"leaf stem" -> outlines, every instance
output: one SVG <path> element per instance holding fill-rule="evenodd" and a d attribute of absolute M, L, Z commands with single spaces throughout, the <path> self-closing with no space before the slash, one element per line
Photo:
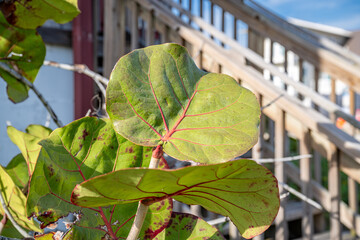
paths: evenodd
<path fill-rule="evenodd" d="M 107 219 L 101 207 L 99 207 L 100 214 L 104 222 L 107 229 L 107 231 L 111 237 L 115 240 L 119 239 L 116 236 L 116 235 L 113 230 L 111 225 Z"/>
<path fill-rule="evenodd" d="M 42 95 L 34 85 L 34 84 L 20 74 L 16 71 L 15 70 L 10 68 L 7 64 L 3 63 L 0 62 L 0 68 L 8 73 L 13 77 L 27 86 L 31 89 L 32 89 L 39 99 L 43 104 L 58 127 L 62 127 L 63 126 L 61 122 L 55 113 L 52 108 Z"/>
<path fill-rule="evenodd" d="M 135 240 L 137 239 L 140 232 L 146 216 L 149 206 L 144 204 L 140 201 L 138 207 L 134 222 L 128 235 L 127 240 Z M 158 145 L 154 151 L 153 151 L 151 160 L 149 166 L 149 168 L 157 168 L 159 164 L 161 158 L 163 154 L 162 146 Z"/>
<path fill-rule="evenodd" d="M 3 196 L 1 190 L 0 193 L 0 200 L 1 204 L 6 216 L 10 220 L 13 225 L 17 230 L 23 237 L 32 239 L 34 238 L 30 235 L 20 227 L 13 217 L 9 211 L 9 210 L 5 202 L 5 200 Z"/>

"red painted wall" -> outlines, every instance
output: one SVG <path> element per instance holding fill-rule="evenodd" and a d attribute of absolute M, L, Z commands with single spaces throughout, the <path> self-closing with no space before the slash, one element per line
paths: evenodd
<path fill-rule="evenodd" d="M 90 69 L 94 69 L 94 51 L 93 44 L 94 40 L 93 31 L 93 6 L 92 1 L 84 0 L 79 0 L 78 5 L 81 12 L 73 21 L 72 40 L 72 46 L 74 53 L 74 64 L 86 64 Z M 75 96 L 75 119 L 81 118 L 86 115 L 87 111 L 91 108 L 91 99 L 94 95 L 93 80 L 83 74 L 75 73 L 75 79 L 74 83 L 75 91 L 74 90 Z"/>

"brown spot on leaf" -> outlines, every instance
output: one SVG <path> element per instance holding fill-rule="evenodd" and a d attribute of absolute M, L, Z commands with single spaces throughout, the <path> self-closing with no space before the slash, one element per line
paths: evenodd
<path fill-rule="evenodd" d="M 104 134 L 103 134 L 99 136 L 98 135 L 97 140 L 105 140 L 103 138 Z"/>
<path fill-rule="evenodd" d="M 266 208 L 267 206 L 268 208 L 269 204 L 266 200 L 262 199 L 262 201 Z"/>
<path fill-rule="evenodd" d="M 85 128 L 82 133 L 82 136 L 77 139 L 81 139 L 85 140 L 85 139 L 89 134 L 86 130 Z"/>
<path fill-rule="evenodd" d="M 133 153 L 134 151 L 132 147 L 131 147 L 128 149 L 129 153 Z"/>
<path fill-rule="evenodd" d="M 54 174 L 54 169 L 52 165 L 51 164 L 46 168 L 48 168 L 50 177 L 52 177 Z"/>
<path fill-rule="evenodd" d="M 2 1 L 0 5 L 0 8 L 4 16 L 8 22 L 9 23 L 13 25 L 15 25 L 17 21 L 17 17 L 15 14 L 16 6 L 14 2 L 16 2 L 13 0 L 11 1 Z"/>

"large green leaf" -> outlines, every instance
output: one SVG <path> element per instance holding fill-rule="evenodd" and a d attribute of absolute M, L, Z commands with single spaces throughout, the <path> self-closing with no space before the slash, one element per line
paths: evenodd
<path fill-rule="evenodd" d="M 33 1 L 25 0 L 14 0 L 10 1 L 4 1 L 0 4 L 0 8 L 9 23 L 18 27 L 28 29 L 34 29 L 43 24 L 46 20 L 51 19 L 59 23 L 65 23 L 70 21 L 80 13 L 77 4 L 77 0 L 31 0 Z"/>
<path fill-rule="evenodd" d="M 41 147 L 38 143 L 41 140 L 46 137 L 51 133 L 51 129 L 45 127 L 40 125 L 29 125 L 25 132 L 20 131 L 15 128 L 11 126 L 8 126 L 7 131 L 9 137 L 13 143 L 17 145 L 26 161 L 28 165 L 28 173 L 30 176 L 34 169 Z"/>
<path fill-rule="evenodd" d="M 210 225 L 205 221 L 193 215 L 184 213 L 177 213 L 173 212 L 170 222 L 167 228 L 166 228 L 153 239 L 156 240 L 184 240 L 188 239 L 195 240 L 222 240 L 224 239 L 221 235 L 216 228 Z"/>
<path fill-rule="evenodd" d="M 71 212 L 79 213 L 79 221 L 74 225 L 72 235 L 74 239 L 101 239 L 104 235 L 104 222 L 99 211 L 103 211 L 103 213 L 112 225 L 113 231 L 117 231 L 117 236 L 127 236 L 137 209 L 137 203 L 122 205 L 107 206 L 101 209 L 90 209 L 82 208 L 71 203 L 70 199 L 73 188 L 78 184 L 89 178 L 105 173 L 111 172 L 122 168 L 148 166 L 151 158 L 151 149 L 136 145 L 115 133 L 109 120 L 103 120 L 90 117 L 86 117 L 54 131 L 50 136 L 39 143 L 42 147 L 31 181 L 27 205 L 28 216 L 33 215 L 37 216 L 44 226 Z M 156 232 L 167 224 L 171 214 L 172 203 L 168 201 L 163 203 L 165 208 L 156 205 L 149 213 L 155 216 L 148 216 L 145 225 L 152 232 Z M 157 228 L 150 227 L 156 224 Z M 109 186 L 114 184 L 109 182 Z"/>
<path fill-rule="evenodd" d="M 2 166 L 0 166 L 0 190 L 9 211 L 17 223 L 22 227 L 26 229 L 35 231 L 39 232 L 43 231 L 37 226 L 39 225 L 32 220 L 29 220 L 26 216 L 26 196 L 22 192 L 15 184 Z M 0 214 L 4 216 L 4 209 L 0 206 Z"/>
<path fill-rule="evenodd" d="M 102 206 L 112 204 L 131 203 L 141 199 L 149 203 L 170 197 L 187 204 L 199 204 L 211 211 L 230 217 L 244 238 L 250 238 L 266 230 L 270 225 L 278 212 L 279 204 L 279 194 L 276 179 L 269 170 L 251 160 L 237 160 L 215 165 L 188 167 L 177 170 L 143 169 L 125 169 L 93 178 L 76 186 L 73 193 L 71 201 L 78 205 L 87 207 Z M 113 183 L 110 187 L 109 182 Z"/>
<path fill-rule="evenodd" d="M 5 169 L 14 182 L 16 186 L 17 186 L 21 189 L 25 188 L 29 180 L 29 176 L 28 167 L 26 162 L 22 154 L 18 154 L 12 159 L 6 167 Z"/>
<path fill-rule="evenodd" d="M 175 44 L 164 44 L 136 50 L 120 59 L 112 72 L 107 90 L 107 110 L 117 132 L 134 143 L 146 146 L 155 146 L 163 143 L 163 148 L 166 153 L 179 160 L 191 160 L 203 163 L 214 163 L 229 160 L 244 153 L 254 145 L 257 140 L 260 111 L 256 97 L 248 90 L 242 87 L 232 78 L 223 74 L 207 73 L 197 68 L 185 48 Z"/>
<path fill-rule="evenodd" d="M 45 56 L 45 46 L 40 35 L 34 30 L 25 30 L 9 25 L 4 17 L 0 12 L 0 61 L 5 63 L 10 67 L 27 78 L 30 82 L 34 82 L 36 76 L 43 63 Z M 28 97 L 28 87 L 23 84 L 6 72 L 0 69 L 0 77 L 4 79 L 7 83 L 7 92 L 9 99 L 15 103 L 23 101 Z"/>

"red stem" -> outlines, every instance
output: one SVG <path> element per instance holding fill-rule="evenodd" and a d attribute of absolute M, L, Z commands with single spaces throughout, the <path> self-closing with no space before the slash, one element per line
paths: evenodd
<path fill-rule="evenodd" d="M 99 207 L 100 214 L 107 228 L 109 234 L 114 240 L 118 240 L 118 237 L 117 239 L 116 235 L 113 230 L 111 225 L 107 219 L 101 207 Z"/>

